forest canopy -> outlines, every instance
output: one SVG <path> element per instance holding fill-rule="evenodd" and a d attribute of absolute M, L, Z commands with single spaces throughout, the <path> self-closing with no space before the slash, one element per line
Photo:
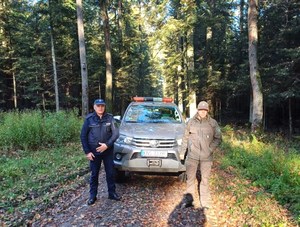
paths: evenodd
<path fill-rule="evenodd" d="M 120 1 L 122 0 L 98 1 L 85 0 L 83 4 L 84 42 L 86 50 L 86 67 L 88 74 L 88 96 L 90 109 L 94 98 L 107 97 L 107 64 L 106 57 L 107 49 L 105 24 L 109 25 L 112 83 L 112 111 L 115 115 L 123 113 L 132 96 L 168 96 L 173 98 L 185 115 L 189 116 L 196 103 L 206 99 L 212 107 L 212 115 L 220 122 L 232 122 L 236 124 L 244 124 L 251 121 L 251 114 L 253 94 L 251 85 L 249 64 L 248 9 L 251 2 L 257 2 L 257 29 L 258 39 L 253 43 L 257 48 L 257 76 L 261 82 L 260 86 L 263 96 L 263 125 L 265 129 L 285 130 L 289 128 L 294 133 L 300 133 L 300 3 L 296 0 L 255 1 L 201 0 L 174 0 L 170 1 L 162 0 Z M 31 109 L 54 110 L 59 100 L 59 107 L 63 109 L 77 108 L 81 109 L 82 96 L 81 79 L 81 70 L 77 24 L 76 1 L 41 0 L 37 1 L 21 0 L 16 1 L 2 0 L 0 6 L 0 108 L 5 111 L 16 109 Z M 102 12 L 105 7 L 107 17 L 105 22 Z"/>

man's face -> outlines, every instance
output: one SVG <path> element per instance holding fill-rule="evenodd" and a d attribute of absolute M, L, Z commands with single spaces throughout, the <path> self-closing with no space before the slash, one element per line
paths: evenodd
<path fill-rule="evenodd" d="M 103 115 L 103 114 L 105 110 L 105 105 L 94 105 L 94 109 L 98 116 L 99 115 Z"/>
<path fill-rule="evenodd" d="M 203 110 L 199 109 L 198 112 L 198 116 L 199 114 L 200 118 L 205 118 L 207 115 L 208 111 L 207 110 Z"/>

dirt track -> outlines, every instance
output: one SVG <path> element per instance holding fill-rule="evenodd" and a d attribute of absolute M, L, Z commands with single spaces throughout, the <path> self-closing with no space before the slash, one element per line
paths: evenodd
<path fill-rule="evenodd" d="M 251 186 L 250 187 L 247 179 L 242 180 L 238 178 L 229 170 L 223 171 L 216 162 L 213 167 L 211 182 L 211 190 L 213 201 L 213 207 L 206 218 L 199 206 L 199 197 L 195 198 L 194 207 L 181 209 L 180 204 L 185 191 L 185 183 L 181 182 L 177 176 L 152 176 L 134 175 L 127 183 L 117 184 L 117 191 L 122 197 L 122 201 L 113 201 L 108 199 L 104 171 L 101 169 L 98 199 L 93 206 L 87 206 L 86 202 L 89 196 L 88 175 L 86 175 L 86 183 L 78 189 L 65 194 L 64 196 L 60 198 L 58 203 L 41 214 L 36 214 L 34 220 L 28 224 L 35 227 L 46 226 L 56 227 L 83 226 L 103 226 L 152 227 L 209 226 L 225 226 L 229 227 L 234 226 L 262 226 L 262 222 L 267 226 L 298 226 L 292 218 L 287 209 L 283 207 L 272 197 L 267 197 L 263 199 L 259 195 L 265 192 L 261 189 Z M 272 215 L 272 223 L 270 223 L 266 217 Z"/>
<path fill-rule="evenodd" d="M 174 176 L 148 176 L 134 175 L 127 183 L 121 184 L 117 184 L 117 191 L 122 197 L 122 201 L 114 201 L 107 199 L 106 184 L 101 182 L 105 182 L 103 170 L 101 172 L 98 199 L 93 206 L 87 206 L 86 202 L 88 198 L 88 184 L 75 193 L 72 193 L 66 196 L 62 203 L 57 204 L 42 215 L 35 218 L 39 218 L 31 226 L 129 226 L 203 226 L 205 219 L 202 211 L 199 207 L 199 202 L 196 202 L 194 207 L 184 209 L 180 209 L 179 205 L 185 190 L 185 184 L 180 181 L 178 177 Z"/>

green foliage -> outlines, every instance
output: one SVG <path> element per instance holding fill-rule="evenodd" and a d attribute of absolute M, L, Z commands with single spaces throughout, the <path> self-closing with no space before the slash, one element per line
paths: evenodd
<path fill-rule="evenodd" d="M 77 186 L 83 180 L 77 179 L 88 172 L 86 164 L 86 159 L 78 142 L 79 138 L 80 129 L 82 122 L 77 115 L 78 111 L 75 109 L 71 111 L 49 112 L 44 112 L 37 110 L 32 111 L 28 110 L 20 112 L 16 111 L 7 113 L 3 112 L 0 113 L 0 146 L 1 150 L 0 167 L 0 205 L 3 209 L 0 218 L 10 224 L 17 226 L 22 224 L 22 220 L 15 220 L 14 213 L 17 212 L 24 214 L 24 221 L 29 216 L 34 214 L 34 209 L 44 207 L 54 203 L 55 199 L 64 191 Z M 54 149 L 49 149 L 49 147 L 57 147 Z"/>
<path fill-rule="evenodd" d="M 242 137 L 233 136 L 232 131 L 229 127 L 226 127 L 223 144 L 222 145 L 226 153 L 222 162 L 222 166 L 225 168 L 230 168 L 234 167 L 238 173 L 252 181 L 252 186 L 256 186 L 264 188 L 268 192 L 272 194 L 280 203 L 288 207 L 288 208 L 295 216 L 299 221 L 300 215 L 299 211 L 300 197 L 300 178 L 299 174 L 300 170 L 300 157 L 299 150 L 292 148 L 287 151 L 281 138 L 273 140 L 271 143 L 266 142 L 262 142 L 256 137 Z"/>
<path fill-rule="evenodd" d="M 0 133 L 0 147 L 15 148 L 15 147 L 25 149 L 29 148 L 36 147 L 42 142 L 42 130 L 41 113 L 36 111 L 26 111 L 21 113 L 19 112 L 12 112 L 5 114 L 3 118 L 3 122 L 1 122 Z"/>
<path fill-rule="evenodd" d="M 46 207 L 54 202 L 56 197 L 64 191 L 70 189 L 71 183 L 69 183 L 76 179 L 77 184 L 83 181 L 78 178 L 88 172 L 86 157 L 82 154 L 82 150 L 78 143 L 68 143 L 68 145 L 61 148 L 49 149 L 40 149 L 39 152 L 29 150 L 24 152 L 18 153 L 18 156 L 1 156 L 0 161 L 0 177 L 1 181 L 0 188 L 0 205 L 3 210 L 0 215 L 0 219 L 8 223 L 16 226 L 20 226 L 20 220 L 14 220 L 14 212 L 20 212 L 24 214 L 24 219 L 28 215 L 34 214 L 34 208 L 43 206 Z"/>
<path fill-rule="evenodd" d="M 261 41 L 259 47 L 259 51 L 263 51 L 263 54 L 259 55 L 259 59 L 261 63 L 263 84 L 267 100 L 267 104 L 273 106 L 274 104 L 283 103 L 289 98 L 294 97 L 300 97 L 299 88 L 299 83 L 297 78 L 299 74 L 299 67 L 300 55 L 299 48 L 300 44 L 299 39 L 299 4 L 297 0 L 293 0 L 288 2 L 280 1 L 276 4 L 268 5 L 263 8 L 263 12 L 261 19 Z"/>
<path fill-rule="evenodd" d="M 49 112 L 46 112 L 44 118 L 44 126 L 46 130 L 44 130 L 43 138 L 44 144 L 52 144 L 59 145 L 66 142 L 73 142 L 78 141 L 80 128 L 82 123 L 78 118 L 77 115 L 76 110 L 70 112 L 62 111 L 59 112 L 54 114 Z"/>
<path fill-rule="evenodd" d="M 36 149 L 45 146 L 59 146 L 67 142 L 73 142 L 78 141 L 80 128 L 82 123 L 77 116 L 76 110 L 70 111 L 61 111 L 57 113 L 49 112 L 44 112 L 35 110 L 37 111 L 28 111 L 3 113 L 0 122 L 0 147 L 7 150 L 18 149 Z"/>

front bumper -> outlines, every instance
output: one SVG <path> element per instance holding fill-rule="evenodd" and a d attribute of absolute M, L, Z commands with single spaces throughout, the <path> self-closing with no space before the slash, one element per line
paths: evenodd
<path fill-rule="evenodd" d="M 121 171 L 137 172 L 160 173 L 178 173 L 186 171 L 185 166 L 181 160 L 178 151 L 178 147 L 173 148 L 159 149 L 159 151 L 167 152 L 167 157 L 158 157 L 154 156 L 148 157 L 144 157 L 142 154 L 143 152 L 148 151 L 154 152 L 157 150 L 154 148 L 147 148 L 133 147 L 129 145 L 115 143 L 114 148 L 114 162 L 115 168 Z"/>

